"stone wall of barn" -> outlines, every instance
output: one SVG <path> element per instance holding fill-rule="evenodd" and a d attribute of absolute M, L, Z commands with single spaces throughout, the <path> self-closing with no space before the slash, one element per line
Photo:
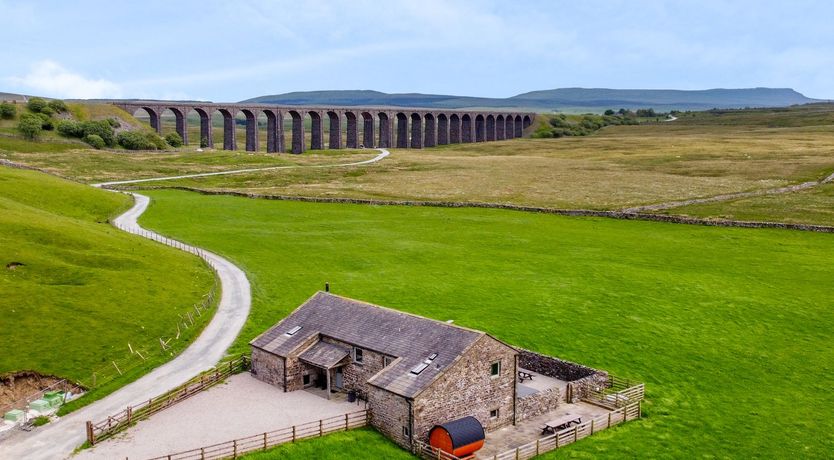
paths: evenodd
<path fill-rule="evenodd" d="M 253 347 L 251 359 L 251 372 L 257 379 L 265 382 L 285 389 L 284 374 L 284 360 L 283 358 L 260 349 Z"/>
<path fill-rule="evenodd" d="M 300 361 L 297 356 L 319 341 L 318 335 L 313 335 L 305 340 L 296 348 L 296 352 L 288 356 L 285 361 L 286 371 L 286 391 L 296 391 L 304 388 L 303 379 L 303 375 L 309 372 L 310 366 Z"/>
<path fill-rule="evenodd" d="M 518 399 L 516 407 L 517 422 L 533 417 L 537 416 L 556 409 L 559 405 L 563 398 L 558 388 L 551 388 Z"/>
<path fill-rule="evenodd" d="M 363 363 L 360 364 L 353 361 L 353 345 L 328 337 L 323 337 L 322 341 L 345 348 L 351 352 L 350 363 L 346 365 L 342 368 L 345 389 L 351 389 L 360 390 L 363 394 L 367 394 L 370 390 L 371 386 L 367 384 L 368 380 L 384 368 L 384 355 L 378 352 L 363 348 Z"/>
<path fill-rule="evenodd" d="M 406 448 L 410 448 L 410 438 L 404 428 L 409 429 L 409 411 L 408 402 L 403 397 L 377 387 L 370 386 L 368 394 L 368 407 L 371 408 L 371 425 L 375 427 L 381 433 L 401 446 Z"/>
<path fill-rule="evenodd" d="M 517 373 L 515 362 L 516 351 L 486 334 L 481 338 L 429 387 L 415 399 L 413 404 L 414 420 L 414 438 L 426 442 L 429 430 L 434 426 L 466 416 L 472 416 L 478 419 L 487 432 L 513 423 L 514 419 L 515 382 Z M 491 376 L 491 364 L 497 361 L 501 362 L 501 371 L 497 377 Z M 499 411 L 497 417 L 491 417 L 490 412 L 495 409 Z"/>

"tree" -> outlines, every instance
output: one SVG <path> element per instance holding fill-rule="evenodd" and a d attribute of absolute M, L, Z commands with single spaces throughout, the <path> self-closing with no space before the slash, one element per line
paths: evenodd
<path fill-rule="evenodd" d="M 183 138 L 177 133 L 173 132 L 165 135 L 165 140 L 171 147 L 178 148 L 183 145 Z"/>
<path fill-rule="evenodd" d="M 81 123 L 84 137 L 93 134 L 97 135 L 103 139 L 107 146 L 113 146 L 116 141 L 114 130 L 108 121 L 104 120 L 98 120 L 96 121 L 86 121 Z"/>
<path fill-rule="evenodd" d="M 611 116 L 615 114 L 615 111 L 611 109 L 609 109 L 604 112 L 604 115 L 609 116 Z"/>
<path fill-rule="evenodd" d="M 84 141 L 96 149 L 103 149 L 106 145 L 105 141 L 99 136 L 94 134 L 90 134 L 85 137 Z"/>
<path fill-rule="evenodd" d="M 42 129 L 42 122 L 41 118 L 33 114 L 25 113 L 21 115 L 17 128 L 23 137 L 29 140 L 35 140 L 40 136 Z"/>
<path fill-rule="evenodd" d="M 16 116 L 17 112 L 15 105 L 5 102 L 0 103 L 0 118 L 5 119 L 12 119 Z"/>
<path fill-rule="evenodd" d="M 68 107 L 64 101 L 56 99 L 56 100 L 49 101 L 48 106 L 56 113 L 63 113 L 68 111 Z"/>
<path fill-rule="evenodd" d="M 47 101 L 42 98 L 36 97 L 30 98 L 27 104 L 27 108 L 31 111 L 35 113 L 40 113 L 47 105 Z"/>

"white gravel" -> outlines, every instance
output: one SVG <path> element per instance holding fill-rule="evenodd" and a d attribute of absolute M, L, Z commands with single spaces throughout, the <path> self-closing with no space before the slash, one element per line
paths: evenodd
<path fill-rule="evenodd" d="M 285 393 L 280 388 L 261 382 L 246 372 L 232 377 L 225 383 L 199 394 L 155 415 L 123 433 L 81 452 L 74 459 L 139 459 L 155 457 L 215 444 L 360 410 L 365 407 L 353 403 L 329 401 L 322 397 L 303 390 Z"/>

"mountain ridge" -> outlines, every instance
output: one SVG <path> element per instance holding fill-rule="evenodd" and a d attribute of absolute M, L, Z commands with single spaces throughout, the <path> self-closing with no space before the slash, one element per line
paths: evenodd
<path fill-rule="evenodd" d="M 505 98 L 496 98 L 415 93 L 387 93 L 371 90 L 334 90 L 293 92 L 255 97 L 241 102 L 252 103 L 270 103 L 286 105 L 391 106 L 448 109 L 481 108 L 502 108 L 535 109 L 541 111 L 572 109 L 585 109 L 591 111 L 624 108 L 628 109 L 651 108 L 662 110 L 705 110 L 713 108 L 723 109 L 753 107 L 781 107 L 822 101 L 810 98 L 790 88 L 717 88 L 702 90 L 588 88 L 574 87 L 532 91 Z"/>

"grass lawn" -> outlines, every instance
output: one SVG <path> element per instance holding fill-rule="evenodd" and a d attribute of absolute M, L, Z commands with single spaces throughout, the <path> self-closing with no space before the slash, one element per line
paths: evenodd
<path fill-rule="evenodd" d="M 827 457 L 834 448 L 834 420 L 826 415 L 834 403 L 829 380 L 834 364 L 830 289 L 834 280 L 834 235 L 776 230 L 733 229 L 532 214 L 497 210 L 386 207 L 266 201 L 158 190 L 148 193 L 154 199 L 143 224 L 222 254 L 244 267 L 253 283 L 253 311 L 234 350 L 245 351 L 247 342 L 287 314 L 328 281 L 336 293 L 487 331 L 510 343 L 604 369 L 647 383 L 646 419 L 604 433 L 553 454 L 552 458 L 567 456 L 622 458 L 651 456 L 748 458 L 753 457 Z"/>
<path fill-rule="evenodd" d="M 70 182 L 40 173 L 0 167 L 0 336 L 0 374 L 20 370 L 33 370 L 92 385 L 92 374 L 96 371 L 96 390 L 75 404 L 87 404 L 171 358 L 161 351 L 157 338 L 174 336 L 180 316 L 206 295 L 215 283 L 212 272 L 197 258 L 115 229 L 106 221 L 131 206 L 129 197 Z M 183 335 L 172 343 L 179 351 L 193 338 L 210 315 L 202 315 L 196 326 L 182 331 Z M 147 358 L 147 363 L 129 352 L 128 343 Z M 5 267 L 11 261 L 25 264 L 12 270 Z M 114 359 L 125 376 L 114 378 L 118 373 L 112 363 Z"/>
<path fill-rule="evenodd" d="M 328 435 L 323 437 L 287 444 L 262 452 L 253 453 L 242 457 L 247 460 L 296 459 L 338 460 L 356 458 L 366 458 L 398 460 L 411 460 L 415 457 L 402 449 L 372 428 L 368 427 Z"/>

